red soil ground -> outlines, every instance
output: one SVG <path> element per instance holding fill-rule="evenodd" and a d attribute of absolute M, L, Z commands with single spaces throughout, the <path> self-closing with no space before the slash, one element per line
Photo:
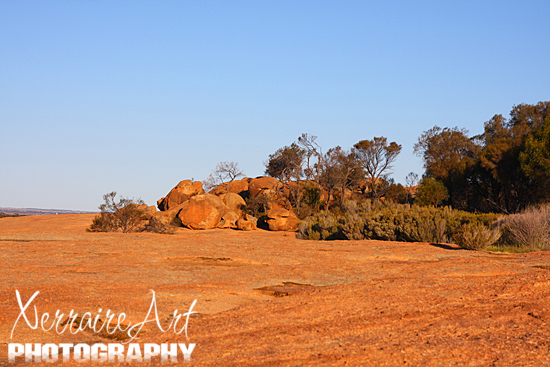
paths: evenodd
<path fill-rule="evenodd" d="M 542 366 L 550 363 L 550 254 L 543 252 L 523 254 L 500 254 L 462 250 L 452 245 L 371 241 L 305 241 L 296 239 L 293 233 L 259 231 L 245 232 L 230 230 L 193 231 L 180 228 L 175 235 L 104 233 L 85 232 L 94 215 L 35 216 L 0 219 L 0 365 L 7 364 L 7 343 L 109 343 L 118 342 L 89 331 L 60 334 L 31 329 L 21 320 L 10 335 L 20 311 L 14 291 L 18 289 L 25 303 L 35 291 L 41 291 L 33 302 L 39 314 L 75 311 L 97 313 L 99 309 L 125 313 L 133 323 L 144 320 L 154 289 L 162 322 L 167 324 L 175 308 L 184 313 L 196 298 L 195 314 L 189 318 L 188 339 L 173 332 L 162 333 L 151 323 L 137 342 L 163 342 L 196 343 L 189 365 L 202 366 L 399 366 Z"/>

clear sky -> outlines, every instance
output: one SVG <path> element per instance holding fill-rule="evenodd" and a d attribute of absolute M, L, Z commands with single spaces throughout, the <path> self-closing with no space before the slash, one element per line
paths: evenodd
<path fill-rule="evenodd" d="M 111 191 L 130 197 L 140 197 L 151 206 L 182 179 L 204 180 L 220 161 L 237 161 L 249 178 L 264 174 L 264 162 L 275 150 L 295 141 L 302 133 L 314 134 L 325 151 L 337 145 L 347 149 L 359 140 L 383 136 L 404 146 L 395 166 L 393 179 L 403 183 L 407 172 L 423 173 L 421 159 L 413 154 L 413 146 L 422 132 L 436 125 L 464 127 L 476 135 L 495 113 L 507 116 L 513 105 L 550 100 L 550 1 L 219 1 L 6 1 L 0 3 L 0 206 L 88 210 L 96 210 L 104 194 Z"/>

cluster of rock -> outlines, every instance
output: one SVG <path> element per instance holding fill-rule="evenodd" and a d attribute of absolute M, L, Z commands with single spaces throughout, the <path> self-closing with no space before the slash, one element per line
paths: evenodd
<path fill-rule="evenodd" d="M 296 190 L 296 185 L 306 185 L 308 182 L 292 182 L 285 184 L 272 177 L 258 177 L 256 178 L 246 178 L 219 185 L 206 193 L 200 181 L 184 180 L 180 182 L 164 197 L 157 201 L 158 210 L 153 206 L 142 205 L 141 209 L 145 214 L 150 224 L 158 223 L 160 228 L 169 224 L 173 224 L 196 230 L 219 228 L 230 228 L 248 231 L 259 227 L 275 231 L 297 231 L 298 218 L 294 212 L 288 209 L 290 193 Z M 261 201 L 266 208 L 265 213 L 258 224 L 258 218 L 246 213 L 245 208 L 247 204 L 245 199 Z M 335 192 L 330 195 L 322 188 L 319 193 L 322 202 L 340 200 L 341 192 Z M 414 198 L 417 187 L 405 188 Z M 345 190 L 344 197 L 352 197 L 352 191 Z M 367 190 L 368 180 L 362 190 Z"/>
<path fill-rule="evenodd" d="M 174 223 L 192 229 L 233 228 L 249 231 L 258 228 L 258 219 L 245 213 L 246 202 L 244 198 L 255 198 L 263 194 L 268 200 L 268 209 L 266 213 L 265 223 L 270 230 L 279 231 L 293 231 L 297 229 L 298 218 L 292 211 L 285 208 L 277 203 L 277 190 L 282 187 L 280 182 L 276 179 L 271 177 L 261 177 L 257 178 L 245 178 L 220 185 L 212 189 L 209 193 L 205 193 L 202 183 L 198 181 L 186 180 L 180 182 L 164 197 L 157 201 L 157 206 L 160 211 L 155 214 L 156 219 L 168 223 Z"/>

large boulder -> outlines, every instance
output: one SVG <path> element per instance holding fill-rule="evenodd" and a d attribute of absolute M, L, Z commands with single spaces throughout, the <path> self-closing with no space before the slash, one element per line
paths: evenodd
<path fill-rule="evenodd" d="M 137 206 L 138 209 L 141 210 L 146 218 L 149 219 L 154 216 L 157 212 L 157 210 L 155 206 L 149 206 L 146 204 L 142 204 Z"/>
<path fill-rule="evenodd" d="M 225 213 L 222 217 L 218 226 L 218 228 L 235 228 L 237 227 L 236 223 L 239 219 L 240 217 L 241 216 L 233 211 L 230 211 Z"/>
<path fill-rule="evenodd" d="M 173 211 L 157 211 L 153 217 L 160 222 L 168 223 L 168 224 L 172 223 L 177 214 L 178 213 L 174 213 L 173 215 Z"/>
<path fill-rule="evenodd" d="M 245 231 L 249 231 L 257 229 L 257 218 L 247 214 L 245 217 L 239 218 L 237 222 L 236 221 L 237 229 Z"/>
<path fill-rule="evenodd" d="M 239 195 L 235 193 L 226 193 L 219 196 L 230 211 L 236 212 L 239 216 L 239 217 L 243 215 L 243 210 L 246 205 L 246 203 L 244 199 Z"/>
<path fill-rule="evenodd" d="M 268 210 L 267 215 L 267 219 L 266 221 L 268 225 L 270 230 L 275 231 L 295 231 L 298 229 L 297 225 L 299 220 L 297 216 L 290 210 L 279 207 Z"/>
<path fill-rule="evenodd" d="M 249 186 L 250 178 L 244 178 L 241 180 L 235 180 L 229 183 L 223 183 L 219 185 L 212 189 L 209 193 L 217 195 L 220 195 L 228 193 L 233 193 L 241 195 L 243 197 L 248 197 L 249 193 Z"/>
<path fill-rule="evenodd" d="M 179 184 L 175 186 L 175 189 L 179 189 L 184 190 L 184 192 L 190 196 L 198 195 L 204 193 L 203 185 L 202 182 L 198 181 L 188 180 L 184 180 L 177 183 Z"/>
<path fill-rule="evenodd" d="M 156 212 L 155 216 L 159 220 L 162 216 L 162 221 L 165 221 L 174 225 L 181 226 L 182 226 L 182 224 L 178 217 L 178 215 L 184 204 L 184 203 L 181 204 L 164 211 L 160 211 Z"/>
<path fill-rule="evenodd" d="M 250 180 L 249 185 L 249 189 L 250 197 L 254 198 L 261 194 L 265 194 L 269 197 L 273 197 L 276 193 L 276 189 L 280 182 L 276 179 L 272 177 L 261 177 Z"/>
<path fill-rule="evenodd" d="M 197 195 L 204 194 L 203 184 L 199 181 L 183 180 L 170 191 L 167 196 L 157 201 L 157 205 L 159 210 L 163 211 L 168 210 L 185 202 L 190 198 Z"/>
<path fill-rule="evenodd" d="M 177 216 L 181 221 L 183 226 L 193 229 L 207 229 L 216 228 L 219 224 L 222 217 L 228 210 L 224 203 L 218 196 L 211 194 L 200 194 L 192 197 L 183 204 Z"/>
<path fill-rule="evenodd" d="M 150 219 L 149 217 L 149 222 L 147 226 L 147 230 L 152 232 L 161 233 L 174 233 L 176 229 L 174 222 L 174 217 L 170 215 L 170 211 L 157 211 Z"/>

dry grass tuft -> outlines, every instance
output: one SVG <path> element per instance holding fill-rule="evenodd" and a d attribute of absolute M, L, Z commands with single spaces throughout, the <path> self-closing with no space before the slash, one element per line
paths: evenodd
<path fill-rule="evenodd" d="M 504 245 L 517 247 L 532 251 L 543 250 L 550 250 L 550 204 L 545 206 L 531 207 L 518 214 L 510 215 L 499 222 L 503 236 L 503 243 Z"/>

